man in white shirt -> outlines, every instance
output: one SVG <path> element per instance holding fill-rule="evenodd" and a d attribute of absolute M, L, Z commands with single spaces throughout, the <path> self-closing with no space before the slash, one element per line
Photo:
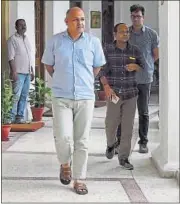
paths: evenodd
<path fill-rule="evenodd" d="M 30 86 L 30 81 L 34 79 L 34 73 L 32 65 L 32 58 L 31 47 L 27 37 L 25 34 L 27 27 L 26 28 L 26 23 L 24 19 L 18 19 L 15 23 L 15 27 L 17 31 L 17 32 L 10 37 L 9 38 L 7 42 L 8 48 L 8 60 L 10 68 L 10 79 L 12 80 L 13 94 L 13 106 L 11 112 L 11 123 L 24 123 L 24 114 Z"/>

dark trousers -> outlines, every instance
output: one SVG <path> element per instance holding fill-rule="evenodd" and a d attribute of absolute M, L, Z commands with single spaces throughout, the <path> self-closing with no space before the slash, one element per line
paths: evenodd
<path fill-rule="evenodd" d="M 151 83 L 147 83 L 149 84 L 138 84 L 138 90 L 139 90 L 138 94 L 137 105 L 139 117 L 139 137 L 140 139 L 138 143 L 141 144 L 147 144 L 148 140 L 147 135 L 148 135 L 149 121 L 149 112 L 148 108 L 150 95 Z M 117 138 L 120 142 L 121 132 L 121 126 L 120 124 L 117 130 Z"/>

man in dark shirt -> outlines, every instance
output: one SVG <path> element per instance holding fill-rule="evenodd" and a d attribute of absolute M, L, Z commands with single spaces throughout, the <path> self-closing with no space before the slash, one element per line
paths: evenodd
<path fill-rule="evenodd" d="M 118 154 L 119 164 L 126 169 L 131 170 L 133 169 L 133 165 L 129 163 L 129 158 L 131 147 L 131 142 L 134 120 L 136 105 L 138 91 L 137 87 L 136 78 L 136 71 L 140 70 L 144 65 L 144 61 L 142 56 L 138 48 L 128 43 L 129 37 L 129 29 L 127 25 L 123 23 L 119 23 L 114 28 L 114 35 L 115 39 L 114 43 L 110 44 L 106 44 L 104 47 L 104 52 L 106 57 L 107 63 L 103 69 L 102 68 L 99 74 L 100 80 L 103 85 L 107 99 L 107 110 L 105 123 L 106 129 L 107 144 L 106 155 L 107 159 L 112 159 L 114 155 L 115 151 L 116 130 L 119 124 L 121 124 L 121 142 L 119 147 Z"/>
<path fill-rule="evenodd" d="M 129 42 L 132 44 L 137 46 L 141 51 L 143 55 L 145 62 L 145 64 L 144 69 L 137 73 L 136 77 L 138 86 L 137 86 L 139 91 L 138 93 L 137 104 L 139 119 L 139 142 L 138 140 L 139 148 L 139 153 L 148 153 L 148 145 L 147 147 L 148 139 L 149 117 L 149 107 L 148 107 L 150 95 L 151 85 L 152 81 L 153 83 L 154 64 L 159 58 L 159 37 L 156 31 L 149 27 L 145 25 L 144 24 L 145 12 L 145 8 L 139 4 L 135 4 L 130 7 L 130 9 L 132 24 L 129 29 L 130 31 L 130 37 Z M 121 130 L 120 125 L 117 132 L 117 136 L 120 141 Z"/>

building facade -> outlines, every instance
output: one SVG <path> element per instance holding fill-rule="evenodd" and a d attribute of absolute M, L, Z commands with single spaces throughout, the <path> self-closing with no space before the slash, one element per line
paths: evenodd
<path fill-rule="evenodd" d="M 160 34 L 160 88 L 159 92 L 160 96 L 160 142 L 158 147 L 152 154 L 152 160 L 162 174 L 160 175 L 168 177 L 174 176 L 179 169 L 179 1 L 117 1 L 110 0 L 106 1 L 2 1 L 2 70 L 8 70 L 6 44 L 6 39 L 15 32 L 15 21 L 19 18 L 25 19 L 27 24 L 27 34 L 33 48 L 34 56 L 34 61 L 35 73 L 47 80 L 47 86 L 51 87 L 51 79 L 44 70 L 40 60 L 47 41 L 52 35 L 65 30 L 66 26 L 64 22 L 66 11 L 71 7 L 75 5 L 79 6 L 85 11 L 86 19 L 86 31 L 96 35 L 103 43 L 112 39 L 112 30 L 114 25 L 120 22 L 124 22 L 131 25 L 129 8 L 132 4 L 139 3 L 145 7 L 145 24 L 154 29 Z M 100 12 L 100 19 L 95 29 L 92 23 L 92 11 Z"/>

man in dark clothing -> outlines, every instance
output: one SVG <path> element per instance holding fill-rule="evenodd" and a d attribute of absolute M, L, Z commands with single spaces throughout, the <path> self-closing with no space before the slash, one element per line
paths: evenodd
<path fill-rule="evenodd" d="M 130 29 L 130 37 L 129 41 L 132 45 L 136 45 L 142 53 L 145 60 L 145 65 L 144 69 L 139 71 L 136 76 L 138 86 L 138 93 L 137 104 L 139 116 L 139 142 L 138 140 L 139 148 L 139 153 L 148 153 L 148 149 L 147 145 L 148 141 L 149 114 L 148 106 L 149 102 L 151 86 L 151 84 L 153 80 L 154 66 L 154 62 L 159 58 L 158 49 L 159 51 L 159 38 L 156 31 L 144 25 L 144 18 L 145 10 L 143 6 L 136 4 L 138 5 L 132 5 L 130 8 L 132 24 L 129 29 Z M 120 128 L 121 130 L 120 126 L 118 129 L 117 136 L 120 136 Z"/>
<path fill-rule="evenodd" d="M 107 159 L 112 159 L 114 155 L 115 151 L 114 147 L 116 138 L 116 131 L 119 124 L 121 123 L 121 141 L 119 150 L 118 154 L 119 164 L 123 167 L 128 170 L 133 170 L 133 165 L 129 163 L 129 158 L 131 147 L 131 142 L 134 120 L 136 105 L 138 91 L 137 87 L 136 78 L 136 71 L 139 71 L 144 65 L 144 61 L 141 53 L 137 47 L 132 45 L 128 43 L 129 37 L 129 30 L 127 25 L 123 23 L 115 25 L 114 31 L 114 35 L 115 39 L 114 43 L 110 44 L 106 44 L 104 47 L 104 51 L 106 58 L 107 63 L 103 69 L 102 68 L 99 74 L 100 80 L 103 85 L 104 89 L 107 99 L 107 110 L 105 123 L 106 129 L 107 144 L 106 155 Z"/>

